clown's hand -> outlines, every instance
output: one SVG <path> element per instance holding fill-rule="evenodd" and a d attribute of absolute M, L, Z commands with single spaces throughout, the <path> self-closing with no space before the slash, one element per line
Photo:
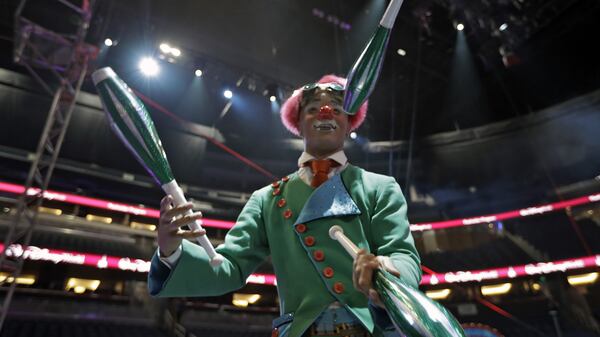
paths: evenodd
<path fill-rule="evenodd" d="M 353 266 L 353 283 L 355 288 L 365 294 L 371 301 L 371 302 L 380 307 L 384 306 L 378 294 L 373 286 L 373 277 L 376 270 L 380 268 L 387 271 L 396 276 L 399 277 L 400 275 L 399 271 L 394 267 L 390 258 L 386 256 L 376 256 L 367 252 L 362 248 L 358 253 Z"/>

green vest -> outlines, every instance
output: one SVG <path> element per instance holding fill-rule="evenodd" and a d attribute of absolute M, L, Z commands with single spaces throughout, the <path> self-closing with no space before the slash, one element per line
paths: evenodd
<path fill-rule="evenodd" d="M 372 173 L 351 165 L 341 173 L 331 178 L 316 190 L 302 181 L 296 173 L 254 193 L 240 214 L 235 225 L 228 233 L 223 244 L 216 248 L 227 260 L 218 268 L 210 268 L 207 255 L 201 247 L 184 240 L 181 258 L 156 295 L 165 297 L 221 295 L 241 288 L 250 274 L 270 255 L 277 279 L 281 313 L 293 313 L 294 319 L 289 329 L 288 337 L 299 337 L 332 302 L 338 301 L 360 320 L 363 325 L 376 336 L 381 335 L 369 312 L 367 298 L 352 286 L 352 260 L 339 243 L 329 237 L 328 230 L 333 225 L 340 225 L 348 237 L 358 246 L 376 255 L 389 256 L 404 280 L 416 288 L 420 280 L 420 261 L 410 232 L 406 214 L 406 203 L 398 185 L 393 178 Z"/>

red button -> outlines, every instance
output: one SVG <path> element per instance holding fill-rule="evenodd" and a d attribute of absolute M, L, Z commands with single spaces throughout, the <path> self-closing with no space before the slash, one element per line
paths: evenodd
<path fill-rule="evenodd" d="M 280 194 L 281 192 L 282 191 L 278 188 L 277 187 L 274 191 L 273 189 L 272 195 L 275 196 Z"/>
<path fill-rule="evenodd" d="M 288 210 L 285 210 L 283 214 L 284 218 L 289 219 L 292 215 L 292 211 L 290 209 L 286 209 Z"/>
<path fill-rule="evenodd" d="M 278 328 L 276 328 L 272 330 L 272 332 L 271 337 L 277 337 L 279 336 L 279 332 Z"/>
<path fill-rule="evenodd" d="M 315 260 L 320 262 L 324 260 L 325 256 L 322 250 L 317 250 L 313 252 L 313 257 Z"/>
<path fill-rule="evenodd" d="M 282 198 L 283 199 L 278 200 L 277 204 L 278 208 L 279 206 L 280 208 L 285 206 L 286 204 L 286 200 Z"/>
<path fill-rule="evenodd" d="M 333 268 L 329 267 L 327 267 L 323 269 L 323 274 L 326 278 L 330 278 L 333 277 L 334 273 L 334 272 Z"/>
<path fill-rule="evenodd" d="M 274 188 L 278 188 L 280 186 L 280 182 L 278 181 L 274 182 L 270 185 Z"/>
<path fill-rule="evenodd" d="M 312 236 L 307 236 L 306 238 L 305 236 L 304 243 L 308 246 L 313 246 L 315 243 L 315 238 Z"/>
<path fill-rule="evenodd" d="M 345 288 L 344 287 L 343 283 L 339 282 L 335 282 L 333 286 L 333 289 L 335 293 L 339 294 L 343 293 Z"/>
<path fill-rule="evenodd" d="M 302 224 L 297 224 L 295 227 L 296 231 L 299 233 L 303 233 L 305 232 L 307 228 L 306 225 Z"/>
<path fill-rule="evenodd" d="M 289 177 L 285 176 L 287 177 L 283 177 L 282 180 L 284 182 L 285 182 L 289 181 Z"/>

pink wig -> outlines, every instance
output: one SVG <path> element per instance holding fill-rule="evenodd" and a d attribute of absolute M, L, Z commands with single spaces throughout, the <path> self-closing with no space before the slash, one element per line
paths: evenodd
<path fill-rule="evenodd" d="M 300 132 L 298 127 L 299 117 L 299 106 L 302 99 L 302 87 L 293 92 L 293 94 L 283 104 L 281 108 L 281 118 L 284 125 L 290 132 L 297 136 L 300 136 Z M 350 131 L 357 129 L 363 122 L 366 116 L 368 102 L 364 102 L 355 115 L 349 115 L 350 127 Z M 324 75 L 317 83 L 323 84 L 324 83 L 336 83 L 345 86 L 346 82 L 346 79 L 333 75 Z"/>

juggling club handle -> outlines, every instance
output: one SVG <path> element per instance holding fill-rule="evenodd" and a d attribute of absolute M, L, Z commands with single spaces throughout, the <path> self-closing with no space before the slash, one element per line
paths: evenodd
<path fill-rule="evenodd" d="M 356 259 L 359 249 L 344 233 L 342 228 L 337 225 L 333 225 L 329 231 L 329 235 L 332 239 L 337 240 L 353 259 Z"/>
<path fill-rule="evenodd" d="M 208 255 L 210 259 L 210 264 L 213 266 L 219 266 L 223 261 L 223 256 L 217 253 L 206 235 L 204 235 L 196 238 L 197 242 L 201 245 Z M 175 206 L 180 206 L 188 202 L 187 201 L 182 190 L 179 186 L 175 180 L 174 180 L 166 184 L 162 185 L 163 190 L 169 195 L 173 196 L 173 201 Z M 197 230 L 202 229 L 202 220 L 197 220 L 193 222 L 188 224 L 191 230 Z M 188 210 L 184 215 L 190 215 L 193 213 L 192 210 Z"/>

